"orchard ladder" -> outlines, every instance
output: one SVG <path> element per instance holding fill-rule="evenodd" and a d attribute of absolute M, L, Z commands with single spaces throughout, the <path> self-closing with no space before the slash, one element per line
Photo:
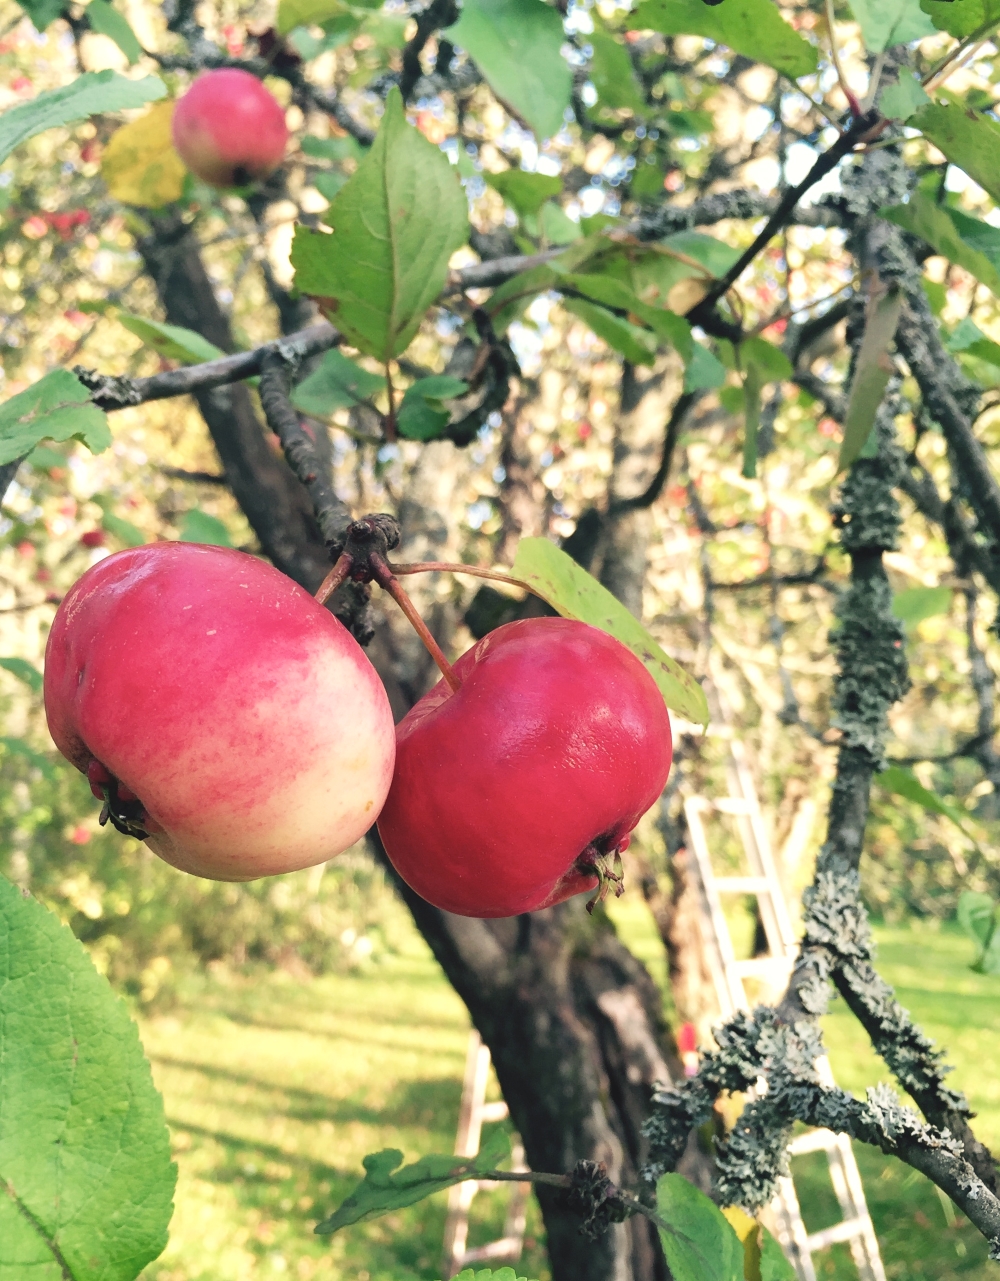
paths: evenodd
<path fill-rule="evenodd" d="M 730 742 L 727 775 L 729 795 L 712 800 L 698 795 L 685 801 L 685 815 L 697 874 L 703 947 L 723 1017 L 752 1006 L 743 982 L 749 978 L 762 979 L 778 991 L 787 983 L 798 947 L 742 743 L 726 726 L 723 732 Z M 885 1281 L 885 1272 L 849 1137 L 818 1128 L 795 1138 L 789 1149 L 793 1156 L 815 1151 L 826 1152 L 832 1183 L 844 1218 L 832 1227 L 807 1235 L 792 1177 L 781 1178 L 772 1209 L 778 1239 L 802 1281 L 817 1281 L 813 1255 L 837 1242 L 848 1242 L 861 1281 Z M 768 946 L 768 954 L 748 960 L 737 960 L 722 905 L 722 894 L 755 895 Z M 733 816 L 751 875 L 718 877 L 713 870 L 704 818 L 713 811 Z M 826 1056 L 816 1062 L 821 1081 L 831 1087 L 835 1082 Z"/>
<path fill-rule="evenodd" d="M 450 1188 L 444 1237 L 443 1275 L 446 1281 L 471 1264 L 492 1261 L 516 1264 L 522 1252 L 525 1229 L 527 1200 L 530 1183 L 498 1184 L 485 1180 L 469 1180 Z M 489 1050 L 474 1028 L 470 1034 L 455 1150 L 457 1156 L 472 1157 L 479 1153 L 483 1123 L 505 1120 L 508 1114 L 506 1102 L 485 1102 L 491 1059 Z M 506 1186 L 511 1188 L 503 1237 L 478 1247 L 467 1249 L 470 1207 L 478 1191 Z M 523 1149 L 519 1141 L 513 1145 L 512 1166 L 513 1171 L 526 1170 Z"/>

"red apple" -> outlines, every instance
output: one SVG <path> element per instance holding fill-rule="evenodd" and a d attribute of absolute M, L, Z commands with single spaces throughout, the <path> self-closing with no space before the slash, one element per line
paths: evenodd
<path fill-rule="evenodd" d="M 219 187 L 244 186 L 271 173 L 283 160 L 288 137 L 284 110 L 255 76 L 238 68 L 224 68 L 211 71 L 200 77 L 177 103 L 173 114 L 172 129 L 174 146 L 187 167 L 206 182 Z"/>
<path fill-rule="evenodd" d="M 377 826 L 391 862 L 407 884 L 436 907 L 467 917 L 505 917 L 551 905 L 599 884 L 591 868 L 594 855 L 612 856 L 627 845 L 629 833 L 662 792 L 672 760 L 669 716 L 654 680 L 634 654 L 606 633 L 572 620 L 541 618 L 510 623 L 491 632 L 454 665 L 461 686 L 454 694 L 443 680 L 397 726 L 396 773 Z"/>
<path fill-rule="evenodd" d="M 45 706 L 51 735 L 62 754 L 89 777 L 95 794 L 106 796 L 121 827 L 139 826 L 156 854 L 185 871 L 220 880 L 246 880 L 305 867 L 328 860 L 359 840 L 378 815 L 390 784 L 395 750 L 392 718 L 384 688 L 366 656 L 348 631 L 302 588 L 270 566 L 242 552 L 210 546 L 163 542 L 116 553 L 87 571 L 66 596 L 56 614 L 45 653 Z"/>

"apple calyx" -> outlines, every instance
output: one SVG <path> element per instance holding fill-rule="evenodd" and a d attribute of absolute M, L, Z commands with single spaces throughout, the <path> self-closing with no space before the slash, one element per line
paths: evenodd
<path fill-rule="evenodd" d="M 598 887 L 593 897 L 586 904 L 587 913 L 592 914 L 595 907 L 599 902 L 604 902 L 613 887 L 615 898 L 621 897 L 625 891 L 624 880 L 624 869 L 621 855 L 630 843 L 630 837 L 626 835 L 611 848 L 602 848 L 598 841 L 593 842 L 584 849 L 575 861 L 575 868 L 581 875 L 597 877 Z"/>
<path fill-rule="evenodd" d="M 148 816 L 141 801 L 121 785 L 119 780 L 94 758 L 86 770 L 92 792 L 104 801 L 99 817 L 99 825 L 104 828 L 110 820 L 113 827 L 121 833 L 139 840 L 146 840 L 150 834 L 144 825 L 148 822 Z M 129 794 L 122 796 L 120 789 Z"/>

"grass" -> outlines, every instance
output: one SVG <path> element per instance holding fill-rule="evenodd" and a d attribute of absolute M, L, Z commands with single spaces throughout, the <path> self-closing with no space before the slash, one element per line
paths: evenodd
<path fill-rule="evenodd" d="M 277 972 L 254 979 L 212 976 L 173 1013 L 141 1021 L 143 1039 L 166 1103 L 180 1174 L 171 1242 L 163 1256 L 146 1271 L 150 1281 L 437 1281 L 445 1210 L 444 1196 L 327 1238 L 313 1236 L 314 1223 L 345 1197 L 360 1176 L 362 1156 L 384 1147 L 400 1147 L 409 1159 L 430 1151 L 452 1151 L 469 1024 L 464 1009 L 417 936 L 403 938 L 400 952 L 363 973 L 308 980 Z M 1000 981 L 969 972 L 971 946 L 954 930 L 915 927 L 878 930 L 881 970 L 928 1033 L 948 1048 L 954 1084 L 966 1091 L 979 1115 L 975 1128 L 984 1140 L 1000 1148 L 1000 1071 L 995 1067 L 1000 1036 Z M 999 1281 L 1000 1268 L 986 1261 L 986 1244 L 922 1176 L 877 1152 L 858 1148 L 858 1158 L 890 1281 Z M 852 1016 L 836 1002 L 825 1026 L 834 1070 L 841 1085 L 857 1092 L 885 1077 Z M 808 1228 L 815 1231 L 840 1217 L 822 1156 L 798 1158 L 793 1168 Z M 641 901 L 614 909 L 620 931 L 662 983 L 664 959 Z M 473 1243 L 500 1234 L 504 1195 L 487 1194 L 475 1201 Z M 526 1251 L 518 1272 L 546 1281 L 540 1217 L 532 1202 Z M 856 1276 L 847 1247 L 835 1247 L 815 1260 L 822 1281 L 845 1281 Z"/>

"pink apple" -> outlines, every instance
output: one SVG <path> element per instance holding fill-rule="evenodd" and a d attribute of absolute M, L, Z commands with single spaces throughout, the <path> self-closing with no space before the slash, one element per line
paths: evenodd
<path fill-rule="evenodd" d="M 206 182 L 219 187 L 244 186 L 271 173 L 282 162 L 288 138 L 284 109 L 254 75 L 236 68 L 224 68 L 211 71 L 200 77 L 176 104 L 172 124 L 174 146 L 187 167 Z"/>
<path fill-rule="evenodd" d="M 45 705 L 50 731 L 59 751 L 90 778 L 95 795 L 109 789 L 120 810 L 146 832 L 149 846 L 168 862 L 190 873 L 221 880 L 244 880 L 299 869 L 328 860 L 359 840 L 380 813 L 393 774 L 394 725 L 384 688 L 363 651 L 346 629 L 302 588 L 266 563 L 239 551 L 185 543 L 159 543 L 116 553 L 87 571 L 63 600 L 55 616 L 45 655 Z"/>

